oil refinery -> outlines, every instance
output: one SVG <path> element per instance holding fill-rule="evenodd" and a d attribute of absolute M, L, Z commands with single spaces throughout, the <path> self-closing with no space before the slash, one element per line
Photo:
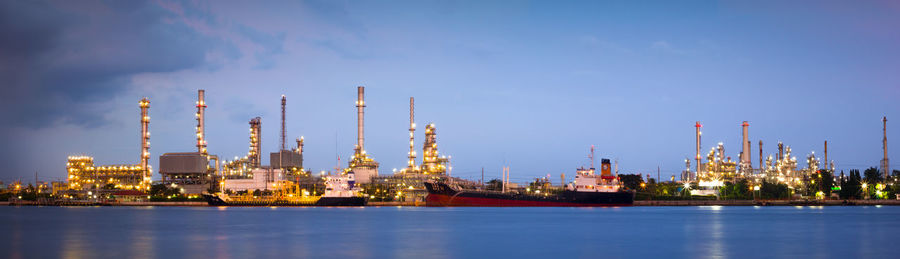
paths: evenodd
<path fill-rule="evenodd" d="M 745 120 L 739 125 L 742 127 L 741 150 L 738 154 L 739 160 L 734 160 L 726 154 L 724 143 L 720 142 L 709 150 L 705 157 L 701 154 L 701 131 L 702 125 L 698 120 L 695 124 L 695 156 L 694 161 L 695 167 L 691 167 L 691 159 L 685 159 L 685 168 L 681 173 L 680 182 L 685 184 L 685 187 L 694 186 L 690 191 L 692 195 L 706 195 L 719 197 L 721 189 L 726 182 L 748 181 L 753 189 L 758 190 L 763 182 L 782 184 L 791 190 L 799 190 L 808 188 L 815 183 L 817 177 L 821 177 L 820 173 L 824 171 L 833 177 L 836 182 L 847 177 L 842 175 L 835 175 L 835 161 L 828 158 L 828 140 L 823 141 L 823 159 L 818 158 L 814 150 L 807 155 L 803 165 L 792 152 L 792 147 L 778 141 L 776 153 L 765 155 L 762 140 L 758 140 L 758 164 L 754 167 L 752 163 L 751 150 L 751 142 L 749 138 L 749 123 Z M 880 169 L 884 179 L 889 179 L 888 168 L 886 117 L 883 117 L 883 149 L 884 157 L 881 161 Z M 885 188 L 880 184 L 878 188 Z"/>
<path fill-rule="evenodd" d="M 248 118 L 248 152 L 220 161 L 219 156 L 208 152 L 205 121 L 207 106 L 205 90 L 198 90 L 194 116 L 196 121 L 194 151 L 165 153 L 159 156 L 159 183 L 180 193 L 195 198 L 207 193 L 221 193 L 224 200 L 242 200 L 256 204 L 261 194 L 278 199 L 279 204 L 311 204 L 318 195 L 337 192 L 328 183 L 344 183 L 343 189 L 373 200 L 424 202 L 428 192 L 424 183 L 434 180 L 450 180 L 456 184 L 485 189 L 484 180 L 473 181 L 452 177 L 451 157 L 443 155 L 438 150 L 437 128 L 434 123 L 424 124 L 424 138 L 417 149 L 416 138 L 415 98 L 409 96 L 408 147 L 406 166 L 389 174 L 380 172 L 381 165 L 365 148 L 365 87 L 359 85 L 356 90 L 356 141 L 345 168 L 335 167 L 333 171 L 314 173 L 304 167 L 304 136 L 296 137 L 296 145 L 289 147 L 287 140 L 287 97 L 283 94 L 280 99 L 280 115 L 279 144 L 269 157 L 269 165 L 262 164 L 262 117 Z M 846 177 L 834 175 L 835 164 L 828 156 L 828 140 L 824 141 L 822 160 L 813 151 L 806 155 L 804 164 L 794 155 L 791 146 L 777 141 L 775 153 L 765 154 L 762 140 L 758 140 L 757 158 L 754 164 L 749 121 L 740 122 L 740 148 L 734 160 L 727 152 L 725 143 L 719 142 L 703 154 L 701 122 L 696 121 L 694 159 L 686 159 L 679 181 L 691 195 L 720 197 L 722 186 L 744 180 L 757 190 L 763 182 L 783 184 L 792 190 L 806 189 L 824 170 L 840 181 Z M 132 190 L 147 194 L 151 189 L 153 172 L 150 165 L 149 98 L 139 100 L 141 130 L 140 159 L 137 164 L 95 165 L 93 157 L 80 155 L 69 156 L 66 165 L 69 180 L 62 186 L 67 197 L 94 197 L 105 189 Z M 882 120 L 882 138 L 883 156 L 880 169 L 886 180 L 889 175 L 887 149 L 887 120 L 885 116 Z M 508 170 L 505 166 L 501 187 L 504 191 L 517 184 L 509 182 Z M 542 182 L 549 186 L 549 174 Z M 562 186 L 566 183 L 565 174 L 562 174 Z M 617 161 L 615 179 L 619 179 Z"/>

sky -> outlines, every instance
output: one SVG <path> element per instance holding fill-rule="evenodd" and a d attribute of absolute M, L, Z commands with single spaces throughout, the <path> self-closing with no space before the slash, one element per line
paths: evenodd
<path fill-rule="evenodd" d="M 596 157 L 617 160 L 620 173 L 676 175 L 685 167 L 684 159 L 694 155 L 694 122 L 703 123 L 703 153 L 722 141 L 728 156 L 737 159 L 740 151 L 741 121 L 749 121 L 753 161 L 757 161 L 758 143 L 762 139 L 765 154 L 774 154 L 779 140 L 792 148 L 799 161 L 813 151 L 821 158 L 825 139 L 838 171 L 878 166 L 882 153 L 882 117 L 887 115 L 890 167 L 900 169 L 900 88 L 900 3 L 891 1 L 250 1 L 0 1 L 0 107 L 2 143 L 0 147 L 0 181 L 31 180 L 37 171 L 40 181 L 64 180 L 67 155 L 93 155 L 96 164 L 137 164 L 140 153 L 139 99 L 150 98 L 151 164 L 157 169 L 161 153 L 195 151 L 194 118 L 197 89 L 206 89 L 208 150 L 226 159 L 247 154 L 249 119 L 262 117 L 262 148 L 265 155 L 279 147 L 280 95 L 287 96 L 287 142 L 305 136 L 305 167 L 316 172 L 334 168 L 340 155 L 344 167 L 356 141 L 355 86 L 366 86 L 366 152 L 381 164 L 381 175 L 405 166 L 408 147 L 408 97 L 416 98 L 416 148 L 421 149 L 425 123 L 435 123 L 439 153 L 452 156 L 452 175 L 472 179 L 501 177 L 501 167 L 509 165 L 513 182 L 525 182 L 540 176 L 574 175 L 575 168 L 589 165 L 590 145 L 596 146 Z"/>

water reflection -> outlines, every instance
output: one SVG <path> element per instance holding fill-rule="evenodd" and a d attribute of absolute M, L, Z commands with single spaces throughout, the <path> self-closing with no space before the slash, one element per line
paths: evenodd
<path fill-rule="evenodd" d="M 891 241 L 900 230 L 900 207 L 707 207 L 548 208 L 419 208 L 413 207 L 319 208 L 265 207 L 261 208 L 221 207 L 184 208 L 178 207 L 125 207 L 81 208 L 37 207 L 0 207 L 0 231 L 0 258 L 163 258 L 178 257 L 211 258 L 295 257 L 310 258 L 442 258 L 466 257 L 529 258 L 620 257 L 662 258 L 781 257 L 890 257 L 895 254 Z"/>

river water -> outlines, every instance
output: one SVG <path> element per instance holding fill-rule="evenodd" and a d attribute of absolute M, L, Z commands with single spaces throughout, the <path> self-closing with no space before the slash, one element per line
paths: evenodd
<path fill-rule="evenodd" d="M 256 207 L 0 207 L 0 258 L 325 258 L 677 258 L 900 258 L 897 238 L 900 234 L 900 207 L 883 206 L 855 207 L 708 207 L 553 208 L 454 208 L 386 207 L 334 208 Z"/>

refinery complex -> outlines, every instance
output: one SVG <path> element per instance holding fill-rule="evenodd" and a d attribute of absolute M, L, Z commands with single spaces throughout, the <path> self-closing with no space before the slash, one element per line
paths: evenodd
<path fill-rule="evenodd" d="M 702 150 L 702 123 L 698 121 L 695 124 L 696 152 L 693 161 L 695 166 L 691 165 L 692 159 L 685 159 L 685 169 L 681 172 L 680 182 L 685 183 L 686 187 L 696 183 L 696 187 L 690 192 L 694 195 L 719 195 L 719 191 L 726 181 L 733 182 L 741 180 L 747 180 L 751 183 L 751 187 L 757 190 L 762 182 L 781 183 L 792 189 L 800 189 L 814 183 L 815 179 L 824 171 L 838 180 L 847 176 L 839 175 L 834 175 L 835 163 L 828 158 L 828 140 L 823 140 L 823 159 L 818 158 L 814 151 L 806 155 L 805 161 L 799 161 L 792 153 L 791 147 L 780 142 L 777 143 L 777 152 L 773 154 L 765 154 L 763 147 L 763 140 L 758 140 L 758 158 L 756 166 L 753 165 L 751 142 L 749 135 L 749 121 L 743 121 L 740 125 L 742 129 L 742 135 L 741 148 L 738 154 L 738 160 L 732 160 L 731 156 L 726 156 L 725 146 L 721 141 L 703 157 Z M 887 118 L 882 117 L 883 139 L 882 144 L 884 156 L 880 164 L 880 168 L 883 179 L 889 179 L 890 173 L 887 149 Z M 877 188 L 884 188 L 883 184 Z"/>
<path fill-rule="evenodd" d="M 283 94 L 280 99 L 281 104 L 279 145 L 274 152 L 269 153 L 269 165 L 262 164 L 263 150 L 261 146 L 262 117 L 248 118 L 248 152 L 238 156 L 220 156 L 207 151 L 205 118 L 207 106 L 205 90 L 198 90 L 196 103 L 195 150 L 162 153 L 159 157 L 158 172 L 150 164 L 150 99 L 144 98 L 138 102 L 140 117 L 140 149 L 137 162 L 109 165 L 97 165 L 91 156 L 69 156 L 66 162 L 67 178 L 66 182 L 36 183 L 59 197 L 73 199 L 92 199 L 117 193 L 127 194 L 136 199 L 149 199 L 152 186 L 158 185 L 177 190 L 177 194 L 198 199 L 202 194 L 217 193 L 252 196 L 264 195 L 290 197 L 303 197 L 320 195 L 329 190 L 326 186 L 327 176 L 344 176 L 353 173 L 351 184 L 360 187 L 359 196 L 375 199 L 414 202 L 424 201 L 428 193 L 424 182 L 431 180 L 449 180 L 455 184 L 484 189 L 484 179 L 473 181 L 452 177 L 450 156 L 441 155 L 438 148 L 437 129 L 433 123 L 424 126 L 424 140 L 416 145 L 415 98 L 409 97 L 409 147 L 406 166 L 389 174 L 380 171 L 380 163 L 365 149 L 365 87 L 359 86 L 356 90 L 357 139 L 345 167 L 336 166 L 333 170 L 314 173 L 304 166 L 304 137 L 299 136 L 293 141 L 288 141 L 286 109 L 289 100 Z M 806 188 L 825 172 L 838 182 L 846 176 L 834 173 L 835 162 L 828 157 L 828 141 L 823 139 L 822 159 L 814 152 L 806 154 L 805 161 L 797 158 L 789 145 L 779 142 L 771 146 L 772 152 L 765 152 L 763 140 L 753 141 L 750 137 L 750 124 L 747 120 L 738 124 L 742 133 L 740 147 L 734 159 L 727 153 L 725 143 L 719 142 L 703 154 L 701 121 L 694 122 L 695 142 L 693 158 L 684 158 L 685 166 L 676 182 L 692 195 L 719 197 L 721 188 L 727 183 L 745 181 L 757 190 L 763 182 L 782 184 L 792 189 Z M 884 156 L 879 169 L 884 179 L 891 179 L 887 149 L 887 118 L 883 117 L 882 122 Z M 508 168 L 504 167 L 500 188 L 504 192 L 519 185 L 509 182 Z M 549 176 L 537 179 L 530 186 L 551 186 Z M 563 190 L 568 183 L 563 173 L 561 184 L 553 188 Z M 593 146 L 589 171 L 593 172 Z M 614 178 L 619 179 L 617 162 Z M 159 181 L 151 180 L 157 172 Z M 535 191 L 522 187 L 520 191 Z M 757 149 L 752 148 L 755 141 Z"/>
<path fill-rule="evenodd" d="M 276 151 L 269 154 L 270 165 L 263 165 L 261 142 L 262 121 L 260 117 L 249 118 L 248 152 L 242 156 L 236 156 L 231 159 L 212 154 L 207 149 L 205 119 L 207 104 L 205 98 L 206 90 L 198 90 L 196 104 L 196 150 L 165 153 L 159 156 L 159 182 L 152 182 L 153 170 L 149 164 L 150 152 L 150 102 L 146 97 L 139 102 L 141 123 L 141 149 L 139 163 L 118 165 L 95 165 L 91 156 L 69 156 L 66 166 L 68 176 L 66 184 L 53 189 L 53 193 L 70 198 L 96 198 L 106 190 L 127 190 L 133 193 L 148 193 L 152 184 L 162 184 L 190 197 L 197 197 L 204 193 L 245 193 L 264 192 L 299 196 L 320 194 L 324 192 L 324 171 L 316 175 L 303 167 L 304 138 L 299 136 L 294 147 L 288 147 L 286 127 L 286 113 L 287 97 L 281 95 L 280 145 Z M 391 196 L 398 200 L 423 201 L 426 193 L 422 182 L 432 178 L 447 178 L 451 169 L 449 157 L 440 155 L 438 149 L 436 128 L 434 124 L 425 125 L 425 138 L 421 146 L 421 161 L 417 161 L 418 155 L 415 140 L 414 98 L 410 97 L 409 116 L 409 150 L 407 167 L 388 175 L 379 174 L 380 164 L 365 149 L 364 125 L 365 117 L 365 88 L 360 85 L 357 89 L 357 141 L 353 148 L 353 152 L 345 168 L 337 168 L 327 174 L 343 175 L 352 172 L 356 183 L 375 192 L 371 196 Z M 462 184 L 468 181 L 458 179 Z"/>

